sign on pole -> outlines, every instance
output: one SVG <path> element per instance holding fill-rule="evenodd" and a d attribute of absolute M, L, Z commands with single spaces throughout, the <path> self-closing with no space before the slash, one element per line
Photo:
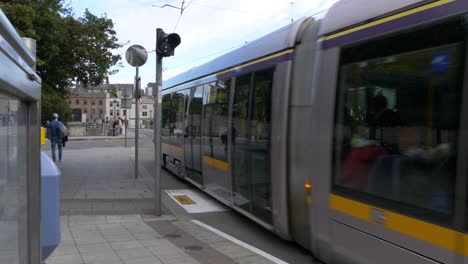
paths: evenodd
<path fill-rule="evenodd" d="M 131 66 L 136 67 L 135 82 L 135 96 L 137 100 L 138 98 L 140 86 L 139 67 L 145 64 L 148 58 L 148 54 L 145 48 L 140 45 L 132 45 L 127 49 L 126 54 L 126 60 Z M 135 105 L 136 114 L 135 112 L 135 178 L 138 178 L 138 151 L 139 129 L 139 111 L 138 102 Z M 131 103 L 130 106 L 131 109 Z"/>

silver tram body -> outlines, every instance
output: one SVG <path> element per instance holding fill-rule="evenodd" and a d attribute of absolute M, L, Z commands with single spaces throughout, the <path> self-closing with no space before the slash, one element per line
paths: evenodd
<path fill-rule="evenodd" d="M 39 263 L 41 259 L 40 213 L 41 207 L 40 190 L 41 186 L 40 175 L 40 101 L 41 95 L 40 78 L 35 72 L 35 55 L 28 47 L 2 12 L 0 10 L 0 234 L 0 263 Z"/>
<path fill-rule="evenodd" d="M 193 183 L 204 191 L 285 239 L 296 241 L 326 263 L 468 263 L 467 175 L 468 155 L 467 137 L 468 101 L 466 57 L 468 29 L 468 0 L 417 1 L 385 1 L 347 0 L 336 3 L 323 18 L 305 18 L 201 66 L 165 82 L 163 96 L 163 163 L 167 169 Z"/>

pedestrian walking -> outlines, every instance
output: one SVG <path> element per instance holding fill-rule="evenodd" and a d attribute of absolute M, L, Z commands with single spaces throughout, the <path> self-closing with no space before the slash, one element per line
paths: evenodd
<path fill-rule="evenodd" d="M 118 135 L 122 135 L 123 124 L 121 119 L 119 116 L 117 125 L 118 131 Z"/>
<path fill-rule="evenodd" d="M 115 119 L 112 125 L 112 130 L 113 136 L 116 136 L 117 132 L 116 129 L 117 131 L 117 127 L 118 123 L 117 119 Z"/>
<path fill-rule="evenodd" d="M 49 124 L 48 128 L 50 137 L 52 153 L 52 158 L 55 163 L 56 161 L 56 148 L 58 148 L 58 161 L 61 162 L 62 160 L 62 151 L 63 139 L 67 134 L 66 128 L 64 124 L 60 121 L 58 120 L 59 116 L 56 112 L 52 115 L 53 121 Z"/>

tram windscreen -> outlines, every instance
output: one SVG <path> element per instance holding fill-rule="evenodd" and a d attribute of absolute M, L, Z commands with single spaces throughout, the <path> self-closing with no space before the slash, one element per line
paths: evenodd
<path fill-rule="evenodd" d="M 376 198 L 400 204 L 411 205 L 411 212 L 426 218 L 428 213 L 451 215 L 453 210 L 459 125 L 461 104 L 464 55 L 464 42 L 458 42 L 345 64 L 341 66 L 337 109 L 335 125 L 334 160 L 334 184 L 336 189 L 348 189 L 364 199 Z"/>

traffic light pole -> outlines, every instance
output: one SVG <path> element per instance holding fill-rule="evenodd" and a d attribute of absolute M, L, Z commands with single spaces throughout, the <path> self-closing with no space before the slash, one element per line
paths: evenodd
<path fill-rule="evenodd" d="M 136 67 L 135 86 L 135 137 L 135 179 L 139 178 L 138 177 L 138 163 L 139 159 L 138 152 L 139 129 L 139 109 L 138 104 L 139 104 L 138 100 L 139 92 L 139 67 Z"/>
<path fill-rule="evenodd" d="M 162 98 L 162 62 L 163 56 L 159 54 L 156 54 L 156 87 L 153 88 L 154 102 L 154 138 L 155 160 L 155 166 L 154 189 L 154 213 L 157 217 L 161 215 L 161 128 L 162 124 L 161 120 Z"/>

